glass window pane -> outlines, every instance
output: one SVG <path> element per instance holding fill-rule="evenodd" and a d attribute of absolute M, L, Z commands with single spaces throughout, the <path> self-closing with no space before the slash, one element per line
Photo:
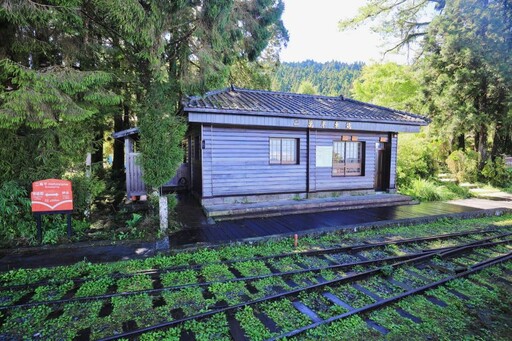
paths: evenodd
<path fill-rule="evenodd" d="M 333 142 L 333 154 L 332 171 L 332 175 L 335 176 L 344 176 L 345 174 L 345 142 L 340 142 L 337 141 Z"/>
<path fill-rule="evenodd" d="M 344 163 L 344 154 L 345 142 L 334 142 L 333 145 L 333 164 L 336 163 Z"/>
<path fill-rule="evenodd" d="M 280 154 L 281 146 L 280 139 L 276 139 L 272 138 L 270 140 L 270 164 L 277 164 L 281 163 L 281 152 Z"/>
<path fill-rule="evenodd" d="M 361 143 L 357 142 L 347 142 L 346 153 L 346 162 L 349 163 L 359 163 L 360 161 L 360 147 Z"/>
<path fill-rule="evenodd" d="M 295 164 L 297 159 L 297 155 L 296 154 L 297 150 L 297 146 L 296 139 L 282 139 L 282 163 L 291 164 Z"/>
<path fill-rule="evenodd" d="M 363 174 L 362 167 L 362 142 L 349 142 L 333 141 L 333 155 L 332 176 L 357 176 Z"/>
<path fill-rule="evenodd" d="M 362 175 L 362 143 L 360 142 L 347 142 L 346 159 L 346 176 L 355 176 Z"/>

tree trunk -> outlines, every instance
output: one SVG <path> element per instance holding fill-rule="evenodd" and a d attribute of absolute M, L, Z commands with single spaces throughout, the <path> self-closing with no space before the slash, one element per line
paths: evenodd
<path fill-rule="evenodd" d="M 96 127 L 94 147 L 95 149 L 91 156 L 91 160 L 93 165 L 95 164 L 99 164 L 99 168 L 103 168 L 103 145 L 104 141 L 103 137 L 104 133 L 103 127 Z"/>
<path fill-rule="evenodd" d="M 493 142 L 490 158 L 494 161 L 497 156 L 503 152 L 500 152 L 503 147 L 502 145 L 504 141 L 502 141 L 500 132 L 502 128 L 500 126 L 496 126 L 492 140 Z"/>
<path fill-rule="evenodd" d="M 115 138 L 113 148 L 113 163 L 112 165 L 113 175 L 115 178 L 119 178 L 119 180 L 124 181 L 125 170 L 124 169 L 124 144 L 122 140 L 116 139 Z M 126 129 L 126 123 L 125 118 L 129 109 L 127 105 L 123 104 L 122 109 L 124 110 L 121 112 L 117 112 L 114 116 L 114 131 L 121 131 Z"/>
<path fill-rule="evenodd" d="M 481 124 L 480 129 L 478 135 L 478 142 L 477 149 L 479 156 L 479 170 L 482 170 L 484 166 L 487 159 L 487 128 L 485 124 Z"/>
<path fill-rule="evenodd" d="M 463 133 L 459 135 L 457 139 L 457 146 L 459 150 L 465 150 L 465 136 Z"/>

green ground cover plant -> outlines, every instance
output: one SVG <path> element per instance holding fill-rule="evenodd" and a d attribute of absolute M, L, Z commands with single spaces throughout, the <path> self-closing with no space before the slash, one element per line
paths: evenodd
<path fill-rule="evenodd" d="M 452 340 L 456 339 L 489 340 L 505 340 L 509 339 L 508 331 L 512 323 L 510 312 L 510 288 L 498 285 L 493 285 L 497 290 L 489 290 L 472 282 L 471 279 L 476 278 L 480 281 L 492 285 L 492 278 L 504 273 L 497 267 L 493 267 L 475 275 L 450 282 L 445 286 L 430 290 L 425 294 L 435 296 L 449 305 L 445 307 L 440 307 L 430 302 L 423 296 L 415 296 L 406 298 L 394 305 L 371 313 L 369 317 L 390 331 L 385 338 L 391 340 L 416 339 L 441 339 Z M 421 319 L 422 323 L 417 324 L 408 319 L 401 316 L 394 310 L 397 306 Z M 448 290 L 453 289 L 469 298 L 467 301 L 459 298 Z"/>
<path fill-rule="evenodd" d="M 163 340 L 174 341 L 178 341 L 182 332 L 182 329 L 178 327 L 174 328 L 171 328 L 167 330 L 163 331 L 160 331 L 152 332 L 141 335 L 140 340 L 143 341 L 159 341 Z"/>
<path fill-rule="evenodd" d="M 212 264 L 206 266 L 201 270 L 201 274 L 204 276 L 206 282 L 207 282 L 219 281 L 236 278 L 235 277 L 231 271 L 230 273 L 228 266 L 227 266 L 223 264 Z"/>
<path fill-rule="evenodd" d="M 381 277 L 374 277 L 360 283 L 360 285 L 381 297 L 382 298 L 386 298 L 390 297 L 395 296 L 405 291 L 405 290 L 393 285 L 388 283 Z"/>
<path fill-rule="evenodd" d="M 335 279 L 340 278 L 346 275 L 343 271 L 339 270 L 336 270 L 336 272 L 331 270 L 321 270 L 319 274 L 325 279 L 328 281 L 334 280 Z"/>
<path fill-rule="evenodd" d="M 399 269 L 394 269 L 392 274 L 392 278 L 407 285 L 414 288 L 415 287 L 420 287 L 426 284 L 427 284 L 427 282 L 418 277 L 414 276 L 413 276 L 408 273 L 402 268 L 397 268 Z"/>
<path fill-rule="evenodd" d="M 328 325 L 321 326 L 321 327 L 309 330 L 304 334 L 292 339 L 307 340 L 335 340 L 341 338 L 348 340 L 374 340 L 378 339 L 380 335 L 378 332 L 368 328 L 366 324 L 362 318 L 358 316 L 351 316 L 349 318 L 334 322 Z"/>
<path fill-rule="evenodd" d="M 267 339 L 272 336 L 270 332 L 261 321 L 254 316 L 254 310 L 249 306 L 247 306 L 242 309 L 236 313 L 236 317 L 239 321 L 245 333 L 250 339 L 255 341 L 259 341 Z"/>
<path fill-rule="evenodd" d="M 203 289 L 198 287 L 193 287 L 189 288 L 185 288 L 175 291 L 166 291 L 162 293 L 162 295 L 167 305 L 167 308 L 171 310 L 181 308 L 186 316 L 188 316 L 208 311 L 210 306 L 215 303 L 215 299 L 205 299 L 203 295 Z"/>
<path fill-rule="evenodd" d="M 301 287 L 306 287 L 317 283 L 317 282 L 316 278 L 307 273 L 301 273 L 293 275 L 292 275 L 291 279 L 298 285 Z"/>
<path fill-rule="evenodd" d="M 283 279 L 276 277 L 268 277 L 266 278 L 260 279 L 253 282 L 252 284 L 261 294 L 265 296 L 269 296 L 277 293 L 276 287 L 282 290 L 290 290 L 289 285 L 284 282 Z"/>
<path fill-rule="evenodd" d="M 264 275 L 271 274 L 271 272 L 265 264 L 264 262 L 260 261 L 248 261 L 244 262 L 237 263 L 233 266 L 245 277 L 248 277 Z"/>
<path fill-rule="evenodd" d="M 18 300 L 30 291 L 28 290 L 22 290 L 18 289 L 16 290 L 12 290 L 4 291 L 0 293 L 0 306 L 4 305 L 8 305 L 12 304 Z"/>
<path fill-rule="evenodd" d="M 278 301 L 268 302 L 261 305 L 263 311 L 284 331 L 289 331 L 302 326 L 308 325 L 311 321 L 304 315 L 299 312 L 295 309 L 290 301 L 286 299 L 283 299 Z"/>
<path fill-rule="evenodd" d="M 122 278 L 117 281 L 117 291 L 122 292 L 142 290 L 147 290 L 152 288 L 152 284 L 153 282 L 151 278 L 147 275 L 142 275 L 138 274 L 132 277 Z"/>
<path fill-rule="evenodd" d="M 250 295 L 243 282 L 224 282 L 222 283 L 214 283 L 209 287 L 209 291 L 220 301 L 226 301 L 230 305 L 235 305 L 246 301 L 246 299 L 244 300 L 243 296 L 249 297 Z"/>
<path fill-rule="evenodd" d="M 270 263 L 281 272 L 288 272 L 292 271 L 301 270 L 302 268 L 297 264 L 301 259 L 294 257 L 284 257 L 286 258 L 282 258 L 275 260 L 271 260 Z"/>
<path fill-rule="evenodd" d="M 35 293 L 31 300 L 31 301 L 36 302 L 54 300 L 60 299 L 67 291 L 71 289 L 74 285 L 72 281 L 68 281 L 62 284 L 55 284 L 51 285 L 39 286 L 36 288 Z"/>
<path fill-rule="evenodd" d="M 338 297 L 343 301 L 348 304 L 354 308 L 360 308 L 360 307 L 374 303 L 376 301 L 368 296 L 367 296 L 354 288 L 349 284 L 347 284 L 334 288 L 328 288 L 327 291 L 332 293 Z"/>
<path fill-rule="evenodd" d="M 167 272 L 161 275 L 161 279 L 163 287 L 167 287 L 183 285 L 194 283 L 198 282 L 197 281 L 196 271 L 190 270 L 183 270 L 185 271 Z"/>
<path fill-rule="evenodd" d="M 18 308 L 11 311 L 11 314 L 7 317 L 2 326 L 2 334 L 6 335 L 6 339 L 23 339 L 27 335 L 31 337 L 39 333 L 40 334 L 44 326 L 46 316 L 51 312 L 51 308 L 43 305 L 26 309 Z"/>
<path fill-rule="evenodd" d="M 316 313 L 323 319 L 327 318 L 344 313 L 346 310 L 339 306 L 335 305 L 331 303 L 325 298 L 317 292 L 311 292 L 313 293 L 299 295 L 299 300 Z"/>
<path fill-rule="evenodd" d="M 89 296 L 102 295 L 106 293 L 108 288 L 115 282 L 112 278 L 102 278 L 92 281 L 88 281 L 81 284 L 74 297 L 84 297 Z"/>
<path fill-rule="evenodd" d="M 315 257 L 303 257 L 300 262 L 302 264 L 308 267 L 309 268 L 313 268 L 324 267 L 330 264 L 329 263 L 327 260 L 323 260 Z"/>
<path fill-rule="evenodd" d="M 226 317 L 224 314 L 218 314 L 207 320 L 203 322 L 191 321 L 186 322 L 184 328 L 191 330 L 194 334 L 197 341 L 206 341 L 215 340 L 222 341 L 226 340 L 227 341 L 231 340 L 229 332 L 229 329 Z"/>

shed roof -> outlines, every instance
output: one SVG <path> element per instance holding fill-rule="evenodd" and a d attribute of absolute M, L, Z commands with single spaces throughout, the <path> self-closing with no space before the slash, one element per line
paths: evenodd
<path fill-rule="evenodd" d="M 420 126 L 429 124 L 429 119 L 422 116 L 358 101 L 340 96 L 335 97 L 278 92 L 231 87 L 221 90 L 209 92 L 201 97 L 193 97 L 184 103 L 184 112 L 205 112 L 223 114 L 240 114 L 260 116 L 272 116 L 330 120 L 346 120 L 368 122 L 388 122 Z"/>
<path fill-rule="evenodd" d="M 132 128 L 120 131 L 114 132 L 110 135 L 114 138 L 123 138 L 129 136 L 138 136 L 139 132 L 140 132 L 138 127 L 134 127 L 136 128 Z"/>

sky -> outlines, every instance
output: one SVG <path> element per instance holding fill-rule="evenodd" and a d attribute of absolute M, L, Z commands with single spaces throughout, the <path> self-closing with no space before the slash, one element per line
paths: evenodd
<path fill-rule="evenodd" d="M 383 40 L 380 35 L 372 32 L 368 25 L 342 32 L 338 29 L 338 21 L 356 15 L 358 8 L 367 2 L 362 0 L 284 0 L 285 8 L 282 18 L 285 26 L 289 32 L 290 40 L 287 46 L 281 51 L 280 58 L 282 62 L 296 62 L 310 59 L 320 62 L 325 62 L 334 60 L 349 63 L 357 61 L 368 63 L 374 62 L 393 61 L 400 63 L 406 63 L 406 57 L 388 54 L 384 60 L 382 55 L 388 45 L 383 45 Z"/>

